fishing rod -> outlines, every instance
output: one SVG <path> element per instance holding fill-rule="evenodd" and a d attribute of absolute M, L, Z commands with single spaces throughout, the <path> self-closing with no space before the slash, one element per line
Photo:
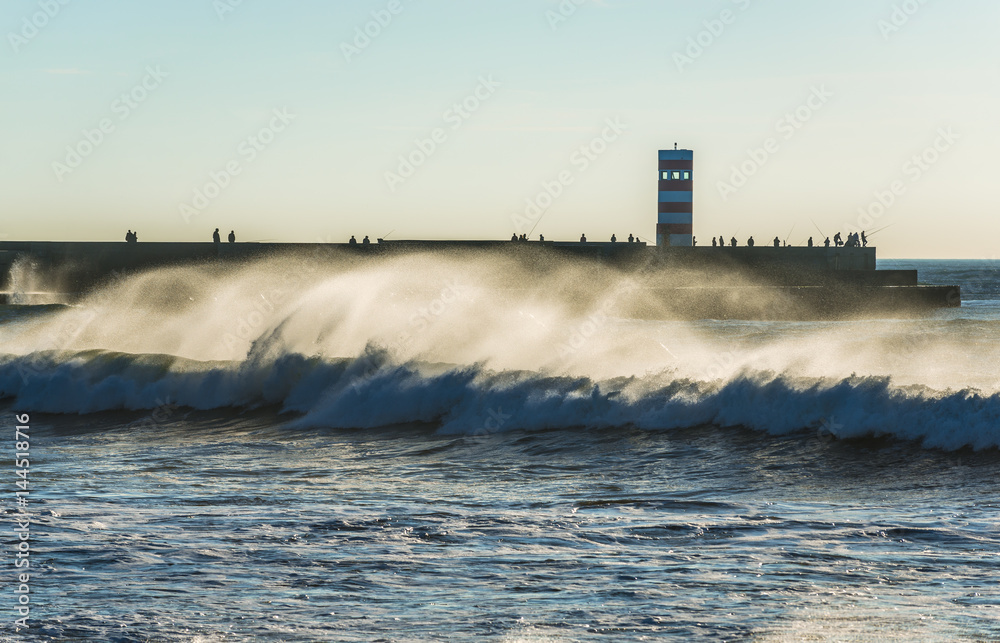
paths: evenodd
<path fill-rule="evenodd" d="M 815 222 L 814 220 L 810 219 L 810 220 L 816 228 L 824 239 L 828 238 L 828 234 L 827 236 L 818 226 Z"/>
<path fill-rule="evenodd" d="M 784 240 L 785 245 L 787 246 L 787 241 L 788 239 L 794 231 L 795 227 L 796 227 L 797 223 L 793 224 L 792 228 Z"/>
<path fill-rule="evenodd" d="M 540 223 L 545 214 L 548 212 L 548 208 L 539 215 L 538 219 L 527 235 L 528 238 L 530 239 L 534 231 Z"/>
<path fill-rule="evenodd" d="M 867 233 L 866 236 L 870 238 L 872 236 L 878 233 L 896 225 L 896 223 L 894 223 L 883 227 L 877 230 L 870 233 Z"/>

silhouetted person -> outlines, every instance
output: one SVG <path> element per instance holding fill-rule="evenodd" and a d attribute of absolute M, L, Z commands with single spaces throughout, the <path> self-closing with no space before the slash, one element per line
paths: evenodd
<path fill-rule="evenodd" d="M 544 242 L 545 241 L 544 237 L 545 236 L 540 234 L 539 236 L 539 240 L 540 242 Z"/>
<path fill-rule="evenodd" d="M 834 239 L 834 244 L 835 244 L 837 248 L 843 245 L 843 241 L 840 233 L 839 232 L 835 234 Z"/>
<path fill-rule="evenodd" d="M 861 234 L 861 239 L 863 246 L 863 247 L 867 247 L 868 243 L 868 240 L 866 235 L 864 231 L 862 231 Z"/>
<path fill-rule="evenodd" d="M 357 245 L 357 241 L 354 235 L 353 234 L 349 240 L 349 245 L 353 246 Z"/>
<path fill-rule="evenodd" d="M 522 234 L 519 241 L 526 242 L 528 241 L 527 234 Z"/>
<path fill-rule="evenodd" d="M 812 237 L 811 236 L 808 240 L 808 247 L 811 248 L 814 246 L 814 242 Z"/>
<path fill-rule="evenodd" d="M 587 241 L 585 234 L 583 234 L 580 239 L 580 243 L 586 243 Z"/>
<path fill-rule="evenodd" d="M 775 237 L 774 242 L 774 247 L 780 247 L 780 243 L 781 244 L 779 237 Z"/>
<path fill-rule="evenodd" d="M 732 237 L 730 242 L 732 247 L 737 247 L 738 243 L 735 237 Z"/>
<path fill-rule="evenodd" d="M 750 247 L 754 247 L 755 243 L 755 242 L 752 236 L 748 239 L 747 245 Z"/>
<path fill-rule="evenodd" d="M 236 240 L 236 236 L 234 230 L 231 230 L 231 231 L 228 236 L 228 241 L 230 244 L 234 244 Z"/>
<path fill-rule="evenodd" d="M 712 247 L 717 247 L 718 245 L 717 239 L 714 236 L 712 239 Z"/>
<path fill-rule="evenodd" d="M 363 239 L 362 244 L 362 245 L 366 246 L 370 245 L 370 241 L 369 236 L 366 235 Z"/>
<path fill-rule="evenodd" d="M 720 235 L 719 240 L 719 246 L 721 247 L 725 247 L 726 244 L 723 236 Z"/>
<path fill-rule="evenodd" d="M 825 247 L 829 248 L 831 244 L 831 241 L 829 237 L 826 237 L 824 243 Z"/>
<path fill-rule="evenodd" d="M 616 235 L 614 233 L 611 238 L 611 243 L 616 243 L 617 241 Z"/>
<path fill-rule="evenodd" d="M 218 245 L 221 241 L 221 239 L 218 228 L 216 228 L 213 234 L 213 242 Z"/>
<path fill-rule="evenodd" d="M 138 240 L 137 231 L 133 231 L 132 234 L 132 241 L 133 243 L 137 243 Z"/>
<path fill-rule="evenodd" d="M 125 239 L 127 243 L 135 243 L 135 238 L 133 232 L 130 230 L 128 230 Z"/>
<path fill-rule="evenodd" d="M 697 245 L 697 241 L 696 237 L 693 237 L 692 240 L 692 247 L 696 247 Z"/>

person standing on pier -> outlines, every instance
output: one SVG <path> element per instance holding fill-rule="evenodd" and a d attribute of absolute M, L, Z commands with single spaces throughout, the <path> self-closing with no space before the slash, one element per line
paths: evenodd
<path fill-rule="evenodd" d="M 219 232 L 219 228 L 216 228 L 213 234 L 213 241 L 216 245 L 220 244 L 221 240 L 221 238 Z"/>
<path fill-rule="evenodd" d="M 737 247 L 738 243 L 735 237 L 732 237 L 731 240 L 731 246 L 733 247 Z"/>
<path fill-rule="evenodd" d="M 231 230 L 231 231 L 228 236 L 228 241 L 230 244 L 234 244 L 236 240 L 236 238 L 234 230 Z"/>
<path fill-rule="evenodd" d="M 812 237 L 811 236 L 808 240 L 808 247 L 811 248 L 814 246 L 814 242 Z"/>
<path fill-rule="evenodd" d="M 747 245 L 752 248 L 755 244 L 755 242 L 752 236 L 748 239 Z"/>

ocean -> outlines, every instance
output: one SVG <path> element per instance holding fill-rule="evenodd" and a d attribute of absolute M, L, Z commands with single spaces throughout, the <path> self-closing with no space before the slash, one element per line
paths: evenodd
<path fill-rule="evenodd" d="M 375 263 L 277 258 L 228 267 L 182 265 L 119 278 L 72 307 L 24 301 L 0 308 L 0 390 L 11 461 L 2 505 L 7 519 L 2 640 L 21 641 L 755 641 L 1000 641 L 1000 261 L 880 261 L 880 268 L 919 268 L 923 283 L 962 285 L 964 305 L 918 318 L 828 322 L 662 321 L 617 316 L 619 300 L 644 296 L 634 283 L 581 265 L 540 273 L 528 266 L 458 257 L 416 256 Z"/>

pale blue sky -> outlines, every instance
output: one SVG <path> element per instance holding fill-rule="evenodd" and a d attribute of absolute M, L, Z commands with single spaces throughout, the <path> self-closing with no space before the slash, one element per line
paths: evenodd
<path fill-rule="evenodd" d="M 552 239 L 636 234 L 652 239 L 656 221 L 656 150 L 678 144 L 696 150 L 695 232 L 702 244 L 719 235 L 804 242 L 808 235 L 845 230 L 897 179 L 902 189 L 889 208 L 861 226 L 870 230 L 890 226 L 874 238 L 885 257 L 1000 257 L 997 182 L 1000 4 L 986 0 L 847 0 L 831 3 L 773 0 L 686 2 L 675 0 L 588 0 L 553 28 L 548 11 L 559 11 L 560 1 L 399 0 L 402 8 L 361 53 L 347 62 L 342 46 L 391 1 L 245 0 L 221 18 L 214 0 L 177 0 L 169 2 L 6 0 L 1 9 L 0 94 L 0 233 L 11 239 L 120 239 L 127 228 L 138 229 L 141 240 L 208 240 L 214 228 L 236 229 L 241 240 L 340 241 L 352 234 L 404 238 L 508 238 L 527 202 L 564 171 L 572 178 L 534 229 Z M 385 176 L 438 127 L 443 142 L 413 175 L 391 189 Z M 719 185 L 771 137 L 779 148 L 744 185 L 723 199 Z M 572 155 L 605 131 L 608 118 L 628 128 L 585 168 Z M 114 129 L 76 168 L 68 168 L 66 147 L 76 147 L 106 118 Z M 205 208 L 195 209 L 195 191 L 234 161 L 240 170 Z M 789 139 L 779 121 L 813 96 L 814 112 Z M 456 130 L 448 109 L 478 90 L 483 101 Z M 252 158 L 241 143 L 273 123 L 284 128 Z M 60 9 L 35 36 L 22 25 L 49 2 Z M 681 71 L 674 56 L 700 36 L 709 45 Z M 112 104 L 144 81 L 154 87 L 134 109 Z M 892 34 L 878 25 L 905 4 L 914 13 Z M 726 10 L 733 12 L 717 37 L 702 32 Z M 938 143 L 923 168 L 905 163 Z M 272 119 L 276 108 L 296 117 L 286 126 Z M 160 83 L 146 78 L 148 67 L 168 74 Z M 479 78 L 499 84 L 486 92 Z"/>

